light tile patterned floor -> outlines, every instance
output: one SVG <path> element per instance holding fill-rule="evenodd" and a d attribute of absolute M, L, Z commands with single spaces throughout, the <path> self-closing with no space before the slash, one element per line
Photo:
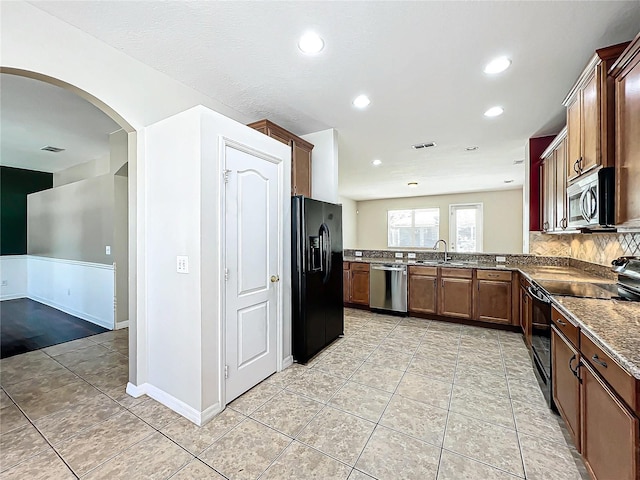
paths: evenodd
<path fill-rule="evenodd" d="M 201 429 L 148 397 L 133 399 L 124 393 L 127 376 L 127 330 L 111 332 L 2 360 L 0 402 L 0 479 L 137 479 L 337 479 L 504 480 L 520 478 L 530 479 L 579 480 L 588 478 L 577 453 L 566 441 L 566 432 L 558 417 L 547 409 L 534 378 L 525 344 L 518 334 L 418 319 L 396 317 L 349 309 L 345 311 L 345 335 L 305 366 L 295 365 L 271 377 L 233 402 L 223 413 Z"/>

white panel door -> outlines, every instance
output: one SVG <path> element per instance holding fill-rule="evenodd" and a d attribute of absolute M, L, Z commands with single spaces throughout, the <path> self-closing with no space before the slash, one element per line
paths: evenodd
<path fill-rule="evenodd" d="M 225 196 L 225 251 L 226 279 L 225 285 L 226 313 L 226 403 L 231 401 L 276 371 L 277 363 L 277 326 L 279 275 L 278 268 L 278 166 L 270 161 L 226 145 L 225 150 L 227 177 Z"/>

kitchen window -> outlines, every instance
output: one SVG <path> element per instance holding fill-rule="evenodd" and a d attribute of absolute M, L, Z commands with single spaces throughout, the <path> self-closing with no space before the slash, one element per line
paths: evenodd
<path fill-rule="evenodd" d="M 388 210 L 388 246 L 397 248 L 404 247 L 416 247 L 431 248 L 439 238 L 439 208 L 429 208 L 425 209 Z"/>
<path fill-rule="evenodd" d="M 476 252 L 478 253 L 483 251 L 483 204 L 480 203 L 476 204 L 456 204 L 450 205 L 450 245 L 451 251 L 462 252 Z"/>

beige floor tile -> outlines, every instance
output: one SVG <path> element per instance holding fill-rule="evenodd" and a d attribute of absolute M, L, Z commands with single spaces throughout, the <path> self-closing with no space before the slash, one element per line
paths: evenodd
<path fill-rule="evenodd" d="M 338 353 L 353 359 L 356 360 L 365 361 L 378 346 L 378 342 L 368 342 L 364 339 L 358 336 L 353 336 L 338 344 L 332 351 L 332 353 Z"/>
<path fill-rule="evenodd" d="M 564 444 L 550 442 L 545 439 L 533 437 L 527 435 L 519 434 L 526 475 L 527 480 L 580 480 L 583 478 L 580 473 L 569 448 Z M 584 476 L 585 480 L 589 477 Z"/>
<path fill-rule="evenodd" d="M 115 331 L 110 331 L 95 335 L 88 337 L 91 340 L 95 343 L 105 343 L 103 342 L 114 340 L 116 337 L 116 332 L 118 331 L 113 330 Z"/>
<path fill-rule="evenodd" d="M 461 325 L 457 323 L 451 322 L 437 321 L 433 321 L 430 325 L 428 329 L 428 333 L 439 332 L 452 333 L 460 335 L 461 330 Z"/>
<path fill-rule="evenodd" d="M 82 476 L 108 459 L 116 455 L 121 451 L 149 436 L 154 430 L 129 412 L 125 412 L 112 417 L 101 423 L 93 426 L 85 430 L 58 446 L 57 450 L 77 475 Z"/>
<path fill-rule="evenodd" d="M 0 434 L 4 434 L 22 426 L 29 424 L 29 422 L 19 409 L 12 403 L 12 404 L 0 409 Z"/>
<path fill-rule="evenodd" d="M 517 480 L 519 477 L 476 461 L 466 457 L 461 456 L 447 450 L 443 450 L 439 466 L 437 480 Z"/>
<path fill-rule="evenodd" d="M 2 480 L 72 480 L 77 478 L 55 453 L 53 449 L 49 448 L 47 450 L 1 473 L 0 478 Z"/>
<path fill-rule="evenodd" d="M 37 351 L 26 354 L 19 355 L 2 360 L 2 367 L 0 367 L 0 383 L 7 391 L 12 392 L 8 387 L 14 384 L 34 379 L 60 375 L 65 371 L 64 367 L 50 357 L 42 353 L 41 356 L 28 356 L 32 353 L 41 353 Z M 19 363 L 21 359 L 24 360 L 24 364 Z"/>
<path fill-rule="evenodd" d="M 528 435 L 543 437 L 555 442 L 561 443 L 565 443 L 565 439 L 562 430 L 560 426 L 561 418 L 555 414 L 545 405 L 538 405 L 516 401 L 512 401 L 517 430 Z"/>
<path fill-rule="evenodd" d="M 228 432 L 247 417 L 229 408 L 227 408 L 202 427 L 195 425 L 194 423 L 183 417 L 161 428 L 161 432 L 186 449 L 194 455 L 198 455 L 211 445 L 218 439 Z"/>
<path fill-rule="evenodd" d="M 104 392 L 117 387 L 128 382 L 129 376 L 129 370 L 128 365 L 117 365 L 106 371 L 96 374 L 91 374 L 83 375 L 82 378 Z"/>
<path fill-rule="evenodd" d="M 529 361 L 517 361 L 511 360 L 505 363 L 505 367 L 507 372 L 507 377 L 511 380 L 512 379 L 523 380 L 531 380 L 535 381 L 535 375 L 532 363 Z"/>
<path fill-rule="evenodd" d="M 45 377 L 40 377 L 32 378 L 7 386 L 6 390 L 14 399 L 18 403 L 27 401 L 55 389 L 66 386 L 70 384 L 75 383 L 81 380 L 78 376 L 65 368 L 56 372 L 56 374 Z"/>
<path fill-rule="evenodd" d="M 129 346 L 129 337 L 119 337 L 121 338 L 116 338 L 112 340 L 107 341 L 101 344 L 103 346 L 124 356 L 128 356 Z"/>
<path fill-rule="evenodd" d="M 436 406 L 448 410 L 450 401 L 452 388 L 452 384 L 421 375 L 406 373 L 403 377 L 396 391 L 396 394 L 424 403 Z"/>
<path fill-rule="evenodd" d="M 247 419 L 217 441 L 200 455 L 200 459 L 231 480 L 255 479 L 262 474 L 290 443 L 291 439 L 282 434 L 251 419 Z"/>
<path fill-rule="evenodd" d="M 353 382 L 347 382 L 333 397 L 330 401 L 329 405 L 352 414 L 356 415 L 373 422 L 378 422 L 391 397 L 391 393 L 380 390 Z"/>
<path fill-rule="evenodd" d="M 42 351 L 50 356 L 54 356 L 73 351 L 78 349 L 95 346 L 96 344 L 89 338 L 91 337 L 86 337 L 52 346 L 43 349 Z"/>
<path fill-rule="evenodd" d="M 309 398 L 287 391 L 282 391 L 251 414 L 251 417 L 291 437 L 295 437 L 323 407 L 324 405 Z"/>
<path fill-rule="evenodd" d="M 13 397 L 29 418 L 33 421 L 45 416 L 75 405 L 80 404 L 98 396 L 100 392 L 92 386 L 82 380 L 78 379 L 72 383 L 36 396 L 28 395 L 17 395 Z"/>
<path fill-rule="evenodd" d="M 476 389 L 499 396 L 509 397 L 509 393 L 506 376 L 502 375 L 496 375 L 489 373 L 480 368 L 468 367 L 456 372 L 454 379 L 454 384 Z"/>
<path fill-rule="evenodd" d="M 234 409 L 246 415 L 248 415 L 253 412 L 281 391 L 281 388 L 271 383 L 266 382 L 262 382 L 243 394 L 232 402 L 229 406 Z"/>
<path fill-rule="evenodd" d="M 455 363 L 450 361 L 419 356 L 415 356 L 408 368 L 406 373 L 418 374 L 427 376 L 446 382 L 453 383 L 454 376 L 456 367 Z"/>
<path fill-rule="evenodd" d="M 149 397 L 145 395 L 141 395 L 140 397 L 134 397 L 126 393 L 127 384 L 124 384 L 114 388 L 104 389 L 103 392 L 115 401 L 121 405 L 126 408 L 131 408 L 142 403 L 146 401 Z"/>
<path fill-rule="evenodd" d="M 450 408 L 451 411 L 473 417 L 488 422 L 493 423 L 513 429 L 515 429 L 515 425 L 510 398 L 507 397 L 489 394 L 481 390 L 455 385 L 453 389 L 452 398 Z"/>
<path fill-rule="evenodd" d="M 508 472 L 523 477 L 524 474 L 517 436 L 514 430 L 485 422 L 451 412 L 449 415 L 444 443 L 444 448 L 459 454 L 466 456 Z"/>
<path fill-rule="evenodd" d="M 262 480 L 301 480 L 326 479 L 337 480 L 346 479 L 351 471 L 350 467 L 311 448 L 295 441 L 294 441 L 260 478 Z"/>
<path fill-rule="evenodd" d="M 159 429 L 182 417 L 177 413 L 153 399 L 149 398 L 148 400 L 133 407 L 130 410 L 133 414 L 153 427 Z"/>
<path fill-rule="evenodd" d="M 77 350 L 59 355 L 54 358 L 73 372 L 81 376 L 96 375 L 107 373 L 117 367 L 128 367 L 128 358 L 106 348 L 100 345 Z"/>
<path fill-rule="evenodd" d="M 100 394 L 79 404 L 75 403 L 50 415 L 42 417 L 35 421 L 36 426 L 52 445 L 56 446 L 68 439 L 72 436 L 79 433 L 85 429 L 97 424 L 116 414 L 124 411 L 123 407 L 118 404 L 105 395 Z"/>
<path fill-rule="evenodd" d="M 0 409 L 8 406 L 12 406 L 15 404 L 14 403 L 9 397 L 4 390 L 5 389 L 0 389 Z"/>
<path fill-rule="evenodd" d="M 353 465 L 362 451 L 376 424 L 330 407 L 325 407 L 304 429 L 299 435 L 297 439 L 301 442 L 313 447 L 349 465 Z"/>
<path fill-rule="evenodd" d="M 265 380 L 265 382 L 271 383 L 276 386 L 283 388 L 295 380 L 301 377 L 307 373 L 310 368 L 296 363 L 283 370 L 272 375 Z"/>
<path fill-rule="evenodd" d="M 426 342 L 428 343 L 422 343 L 418 348 L 415 353 L 416 356 L 423 357 L 439 362 L 447 362 L 455 364 L 457 362 L 458 354 L 458 349 L 457 345 L 450 346 Z"/>
<path fill-rule="evenodd" d="M 499 355 L 490 354 L 489 356 L 473 352 L 474 353 L 461 352 L 458 357 L 457 366 L 458 371 L 464 372 L 470 369 L 480 369 L 489 374 L 506 376 L 506 372 Z"/>
<path fill-rule="evenodd" d="M 537 381 L 531 380 L 508 379 L 509 394 L 512 400 L 528 403 L 532 403 L 539 406 L 546 407 L 546 401 Z"/>
<path fill-rule="evenodd" d="M 348 480 L 375 480 L 374 478 L 358 470 L 355 469 L 354 468 L 348 478 Z"/>
<path fill-rule="evenodd" d="M 363 360 L 341 353 L 338 349 L 325 357 L 313 367 L 317 369 L 329 374 L 346 379 L 347 379 L 362 365 Z"/>
<path fill-rule="evenodd" d="M 90 472 L 82 480 L 117 479 L 129 480 L 134 476 L 138 478 L 151 478 L 164 479 L 176 472 L 191 461 L 194 457 L 167 438 L 159 433 L 156 433 L 127 449 Z"/>
<path fill-rule="evenodd" d="M 304 376 L 291 382 L 286 388 L 292 392 L 301 394 L 318 401 L 323 402 L 327 402 L 336 391 L 346 383 L 345 379 L 324 373 L 315 369 L 313 369 Z"/>
<path fill-rule="evenodd" d="M 26 425 L 5 434 L 0 435 L 0 471 L 3 471 L 45 450 L 50 448 L 44 439 L 40 434 L 30 423 Z"/>
<path fill-rule="evenodd" d="M 441 449 L 394 431 L 379 426 L 378 425 L 357 462 L 356 468 L 380 480 L 408 479 L 435 480 Z"/>
<path fill-rule="evenodd" d="M 210 467 L 197 459 L 195 459 L 171 477 L 171 480 L 225 480 L 225 478 Z"/>
<path fill-rule="evenodd" d="M 396 370 L 389 367 L 368 362 L 365 362 L 354 374 L 350 380 L 359 383 L 382 390 L 392 393 L 394 392 L 402 377 L 404 372 L 400 370 Z"/>
<path fill-rule="evenodd" d="M 386 347 L 380 346 L 367 358 L 367 362 L 384 366 L 398 370 L 405 371 L 410 363 L 413 356 L 412 354 L 402 352 Z"/>
<path fill-rule="evenodd" d="M 437 446 L 442 446 L 447 416 L 447 411 L 434 406 L 412 400 L 398 395 L 394 395 L 379 423 L 384 426 Z"/>
<path fill-rule="evenodd" d="M 398 350 L 402 352 L 414 354 L 420 344 L 420 338 L 401 338 L 389 336 L 381 342 L 381 345 L 390 348 Z"/>

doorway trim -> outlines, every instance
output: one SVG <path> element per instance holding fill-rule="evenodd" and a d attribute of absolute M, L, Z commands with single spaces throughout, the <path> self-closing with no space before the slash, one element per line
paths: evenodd
<path fill-rule="evenodd" d="M 226 148 L 229 147 L 260 158 L 277 165 L 278 169 L 278 203 L 284 198 L 284 161 L 279 158 L 222 135 L 219 138 L 220 178 L 220 209 L 218 213 L 218 243 L 219 247 L 218 254 L 218 260 L 221 267 L 219 273 L 219 280 L 221 287 L 219 291 L 219 312 L 218 349 L 219 353 L 218 357 L 220 366 L 219 375 L 219 389 L 220 395 L 219 400 L 220 412 L 226 407 L 226 381 L 225 377 L 226 355 L 226 317 L 227 313 L 226 298 L 226 282 L 225 278 L 226 260 L 226 242 L 225 238 L 226 214 L 226 199 L 225 172 L 227 168 Z M 277 294 L 278 302 L 276 326 L 276 372 L 281 371 L 283 367 L 284 303 L 283 286 L 282 282 L 278 282 L 278 290 Z M 284 263 L 284 234 L 285 236 L 283 206 L 278 207 L 278 244 L 277 248 L 278 258 L 278 274 L 283 279 Z"/>

